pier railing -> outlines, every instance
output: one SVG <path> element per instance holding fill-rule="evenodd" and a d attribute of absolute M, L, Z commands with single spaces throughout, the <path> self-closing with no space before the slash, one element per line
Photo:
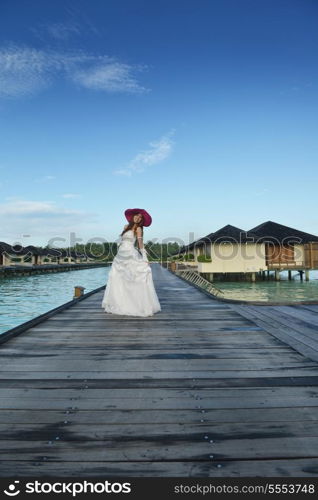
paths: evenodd
<path fill-rule="evenodd" d="M 212 295 L 217 296 L 223 296 L 224 292 L 218 288 L 212 283 L 204 278 L 197 272 L 192 270 L 186 269 L 176 269 L 174 274 L 176 274 L 185 280 L 203 289 Z"/>

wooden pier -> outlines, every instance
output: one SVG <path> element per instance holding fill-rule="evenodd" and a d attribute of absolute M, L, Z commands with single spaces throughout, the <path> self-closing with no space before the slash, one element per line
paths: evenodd
<path fill-rule="evenodd" d="M 162 310 L 153 317 L 137 318 L 107 314 L 101 309 L 102 290 L 57 313 L 0 346 L 0 476 L 7 476 L 104 476 L 188 476 L 192 477 L 275 476 L 318 476 L 318 361 L 289 345 L 287 336 L 279 338 L 279 316 L 266 320 L 254 311 L 213 299 L 158 264 L 152 264 L 153 275 Z M 314 305 L 312 310 L 307 309 L 313 325 L 317 325 L 318 313 Z M 306 323 L 304 309 L 298 316 L 295 308 L 298 331 L 302 320 Z M 313 341 L 315 327 L 310 327 Z"/>
<path fill-rule="evenodd" d="M 43 274 L 61 272 L 71 271 L 85 269 L 89 269 L 99 267 L 103 267 L 110 266 L 112 262 L 92 262 L 90 263 L 83 263 L 61 264 L 53 264 L 31 265 L 0 266 L 0 277 L 8 277 L 29 275 L 36 274 Z"/>

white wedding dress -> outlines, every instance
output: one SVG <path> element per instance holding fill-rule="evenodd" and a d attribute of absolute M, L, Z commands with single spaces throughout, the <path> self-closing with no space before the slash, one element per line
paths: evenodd
<path fill-rule="evenodd" d="M 105 310 L 105 312 L 122 315 L 137 316 L 151 316 L 157 312 L 162 310 L 154 287 L 151 268 L 146 258 L 145 250 L 142 257 L 135 246 L 136 237 L 133 230 L 128 230 L 122 235 L 118 251 L 114 259 L 109 273 L 106 287 L 102 302 L 102 306 Z"/>

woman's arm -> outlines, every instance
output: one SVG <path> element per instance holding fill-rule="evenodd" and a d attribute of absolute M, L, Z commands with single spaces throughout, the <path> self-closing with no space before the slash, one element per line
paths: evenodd
<path fill-rule="evenodd" d="M 137 239 L 138 247 L 141 251 L 144 248 L 143 241 L 142 229 L 139 227 L 137 227 Z"/>
<path fill-rule="evenodd" d="M 142 256 L 142 259 L 143 261 L 148 263 L 149 264 L 147 253 L 143 243 L 142 229 L 139 227 L 137 227 L 137 238 L 139 250 Z"/>

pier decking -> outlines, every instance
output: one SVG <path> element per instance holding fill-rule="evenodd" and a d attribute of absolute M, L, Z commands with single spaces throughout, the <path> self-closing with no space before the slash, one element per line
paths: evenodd
<path fill-rule="evenodd" d="M 9 476 L 202 476 L 318 476 L 318 362 L 287 343 L 287 336 L 278 339 L 279 321 L 259 319 L 255 310 L 214 300 L 159 265 L 152 264 L 153 275 L 162 310 L 153 317 L 137 318 L 105 314 L 101 307 L 102 290 L 0 345 L 0 476 Z M 312 308 L 313 325 L 317 324 L 318 312 Z"/>

